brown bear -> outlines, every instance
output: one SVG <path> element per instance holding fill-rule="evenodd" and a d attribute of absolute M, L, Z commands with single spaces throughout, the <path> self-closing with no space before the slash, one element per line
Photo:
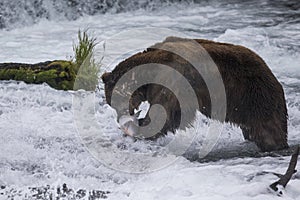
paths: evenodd
<path fill-rule="evenodd" d="M 225 121 L 233 124 L 239 126 L 242 130 L 245 139 L 255 142 L 258 147 L 263 151 L 267 151 L 278 150 L 288 148 L 287 137 L 287 111 L 283 88 L 261 57 L 244 46 L 216 42 L 202 39 L 193 39 L 205 49 L 215 63 L 223 80 L 226 96 L 226 114 Z M 180 42 L 191 40 L 173 37 L 168 37 L 166 40 L 130 57 L 118 64 L 112 72 L 103 73 L 102 78 L 105 85 L 106 102 L 111 105 L 111 101 L 112 93 L 116 84 L 121 78 L 126 73 L 137 66 L 152 63 L 157 63 L 166 65 L 171 67 L 183 75 L 193 88 L 198 99 L 199 111 L 208 117 L 211 117 L 211 100 L 207 86 L 203 78 L 190 63 L 178 55 L 171 52 L 156 47 L 168 44 L 173 46 Z M 169 89 L 162 85 L 153 83 L 144 85 L 140 87 L 132 94 L 129 102 L 124 102 L 123 108 L 129 109 L 130 114 L 134 115 L 134 109 L 138 107 L 141 102 L 148 101 L 150 105 L 159 104 L 165 108 L 167 115 L 167 119 L 163 127 L 157 136 L 164 134 L 168 131 L 174 131 L 179 128 L 181 112 L 180 106 L 175 94 Z M 150 121 L 149 116 L 140 121 L 138 125 L 143 126 L 147 125 Z M 191 116 L 187 122 L 182 123 L 187 126 L 194 120 Z M 172 76 L 169 74 L 157 74 L 157 76 L 163 77 Z M 126 88 L 122 88 L 122 93 L 126 93 Z M 120 115 L 121 110 L 116 110 Z M 151 71 L 151 64 L 148 69 Z M 134 76 L 131 83 L 134 83 Z"/>

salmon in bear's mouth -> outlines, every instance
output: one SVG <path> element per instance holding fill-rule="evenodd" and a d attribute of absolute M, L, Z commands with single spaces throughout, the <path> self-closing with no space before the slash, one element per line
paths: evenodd
<path fill-rule="evenodd" d="M 134 137 L 134 135 L 138 134 L 132 131 L 127 127 L 122 127 L 120 128 L 124 133 L 124 134 L 129 136 Z"/>
<path fill-rule="evenodd" d="M 138 135 L 138 129 L 139 125 L 138 120 L 141 119 L 145 118 L 146 115 L 149 110 L 150 106 L 148 102 L 147 101 L 145 102 L 141 102 L 141 103 L 136 111 L 135 109 L 135 114 L 133 115 L 124 115 L 119 118 L 118 122 L 120 126 L 119 128 L 123 131 L 124 134 L 129 136 L 134 137 Z"/>

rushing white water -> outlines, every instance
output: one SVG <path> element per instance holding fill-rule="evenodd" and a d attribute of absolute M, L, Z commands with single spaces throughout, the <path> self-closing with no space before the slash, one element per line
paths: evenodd
<path fill-rule="evenodd" d="M 57 91 L 45 85 L 29 85 L 12 81 L 0 81 L 0 185 L 5 185 L 9 188 L 20 190 L 22 199 L 30 186 L 60 185 L 66 183 L 73 188 L 79 188 L 109 190 L 108 199 L 252 199 L 276 199 L 275 195 L 268 192 L 267 186 L 278 178 L 270 174 L 256 175 L 264 171 L 284 173 L 290 157 L 235 158 L 202 164 L 188 161 L 182 156 L 172 165 L 153 173 L 141 175 L 126 174 L 105 167 L 86 150 L 77 134 L 72 107 L 72 93 L 67 91 Z M 134 9 L 123 9 L 131 11 L 121 13 L 113 12 L 92 16 L 83 16 L 74 21 L 66 21 L 80 17 L 62 17 L 64 13 L 56 17 L 43 17 L 34 25 L 8 30 L 0 30 L 0 62 L 26 62 L 30 63 L 58 59 L 68 59 L 72 54 L 72 44 L 76 41 L 78 28 L 88 28 L 101 41 L 125 29 L 151 27 L 169 28 L 196 38 L 204 38 L 243 45 L 257 52 L 267 63 L 284 87 L 289 115 L 288 129 L 289 133 L 289 145 L 300 144 L 300 114 L 300 35 L 299 6 L 296 1 L 283 2 L 271 1 L 251 1 L 245 4 L 234 1 L 227 3 L 216 1 L 210 3 L 202 2 L 193 4 L 177 3 L 167 6 L 154 1 L 145 1 L 148 6 L 138 6 Z M 159 145 L 172 138 L 172 134 L 156 143 L 140 141 L 134 142 L 130 139 L 122 137 L 117 125 L 113 110 L 103 103 L 103 89 L 97 97 L 100 104 L 96 106 L 96 114 L 100 124 L 110 135 L 114 143 L 125 149 L 141 152 L 160 150 Z M 215 148 L 215 152 L 224 151 L 257 150 L 254 145 L 244 142 L 239 128 L 226 125 L 219 141 Z M 299 173 L 288 185 L 284 199 L 300 199 L 300 186 Z M 194 125 L 204 131 L 207 127 L 206 119 L 200 115 Z M 197 152 L 202 143 L 199 139 L 188 151 L 186 157 L 193 157 L 193 152 Z M 24 20 L 31 24 L 37 20 L 24 14 Z M 40 1 L 46 6 L 50 1 Z M 51 16 L 55 16 L 57 12 L 52 10 Z M 119 8 L 112 4 L 109 9 Z M 24 22 L 16 20 L 12 24 Z M 11 19 L 7 16 L 5 24 Z M 77 13 L 73 9 L 71 13 Z"/>

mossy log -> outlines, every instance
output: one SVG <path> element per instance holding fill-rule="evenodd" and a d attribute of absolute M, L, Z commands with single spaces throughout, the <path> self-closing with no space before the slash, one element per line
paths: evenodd
<path fill-rule="evenodd" d="M 23 81 L 30 84 L 37 84 L 46 83 L 50 86 L 56 89 L 61 90 L 74 90 L 74 84 L 78 70 L 76 64 L 70 61 L 58 60 L 53 61 L 48 61 L 34 64 L 14 63 L 0 63 L 0 80 L 10 80 Z M 96 85 L 96 80 L 94 80 L 89 77 L 83 77 L 81 76 L 77 78 L 77 89 L 94 90 Z M 78 87 L 78 85 L 83 85 L 86 87 Z M 89 87 L 85 86 L 88 85 Z"/>

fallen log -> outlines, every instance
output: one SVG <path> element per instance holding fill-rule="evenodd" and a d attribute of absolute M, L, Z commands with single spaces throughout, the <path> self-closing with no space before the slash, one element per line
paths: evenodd
<path fill-rule="evenodd" d="M 76 90 L 81 89 L 90 90 L 94 90 L 96 86 L 97 82 L 97 74 L 88 73 L 84 71 L 86 73 L 81 73 L 77 76 L 79 69 L 76 64 L 70 61 L 59 60 L 50 61 L 42 62 L 34 64 L 16 63 L 0 63 L 0 80 L 10 80 L 23 81 L 29 84 L 36 84 L 47 83 L 51 87 L 55 89 L 62 90 L 74 90 L 74 84 L 76 79 Z M 82 69 L 79 70 L 82 71 Z"/>
<path fill-rule="evenodd" d="M 74 64 L 69 61 L 60 61 L 56 60 L 54 61 L 48 61 L 34 64 L 14 63 L 0 63 L 0 80 L 10 80 L 23 81 L 30 84 L 37 84 L 46 83 L 50 86 L 56 89 L 63 90 L 69 90 L 73 89 L 74 81 L 76 76 L 76 72 L 74 68 Z"/>

